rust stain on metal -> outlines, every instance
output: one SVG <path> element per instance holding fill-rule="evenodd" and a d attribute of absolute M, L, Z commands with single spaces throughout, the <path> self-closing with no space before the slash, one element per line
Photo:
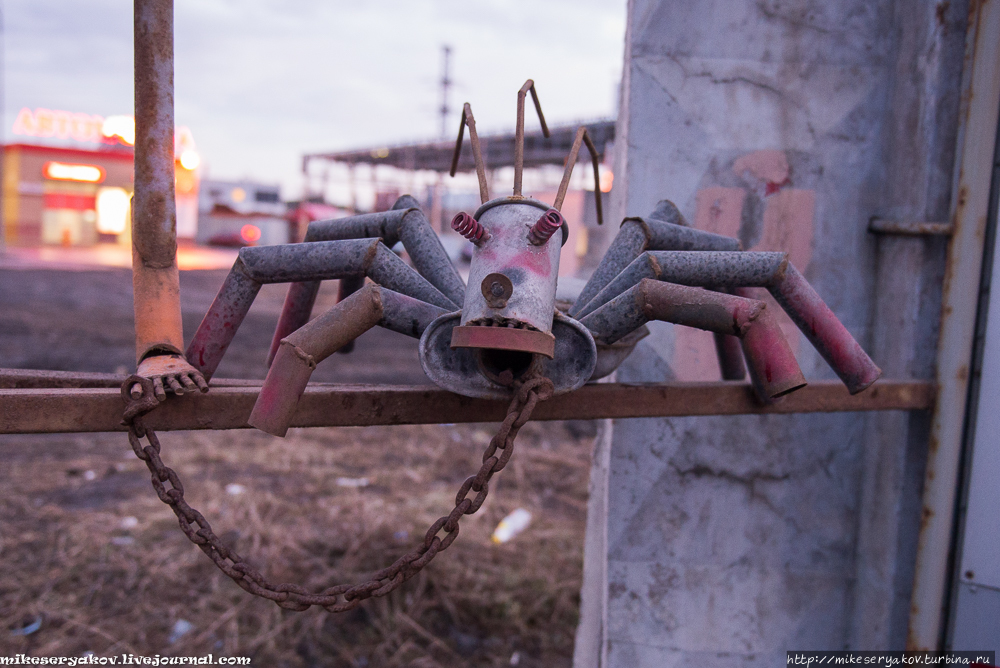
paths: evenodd
<path fill-rule="evenodd" d="M 554 358 L 555 338 L 552 334 L 533 330 L 496 326 L 472 326 L 456 326 L 452 331 L 451 348 L 471 348 L 518 351 L 527 352 L 544 355 L 550 359 Z"/>

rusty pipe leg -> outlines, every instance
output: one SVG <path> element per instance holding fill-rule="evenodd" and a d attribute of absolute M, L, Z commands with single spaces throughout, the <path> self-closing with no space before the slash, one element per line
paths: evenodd
<path fill-rule="evenodd" d="M 316 365 L 368 330 L 377 325 L 411 336 L 419 338 L 427 326 L 447 310 L 381 287 L 368 284 L 281 341 L 249 420 L 247 424 L 277 436 L 284 436 L 293 417 L 300 398 Z"/>
<path fill-rule="evenodd" d="M 648 239 L 643 227 L 634 221 L 623 222 L 618 233 L 615 237 L 574 304 L 569 308 L 569 316 L 580 319 L 583 308 L 611 281 L 635 260 L 647 247 Z"/>
<path fill-rule="evenodd" d="M 278 350 L 281 340 L 306 324 L 309 320 L 322 281 L 305 281 L 290 284 L 279 320 L 274 333 L 267 358 L 266 364 L 269 368 Z M 363 286 L 365 279 L 363 275 L 347 276 L 340 279 L 338 290 L 338 303 L 357 291 Z M 337 352 L 348 353 L 353 349 L 353 341 Z"/>
<path fill-rule="evenodd" d="M 281 340 L 308 322 L 322 281 L 295 282 L 290 284 L 269 350 L 266 365 L 270 367 L 279 347 Z"/>
<path fill-rule="evenodd" d="M 610 281 L 587 305 L 578 308 L 578 319 L 588 314 L 645 278 L 652 278 L 676 284 L 706 287 L 724 286 L 763 287 L 775 284 L 783 278 L 787 262 L 786 253 L 777 252 L 706 251 L 645 251 Z"/>
<path fill-rule="evenodd" d="M 734 336 L 743 336 L 757 316 L 764 308 L 764 303 L 755 299 L 715 292 L 695 287 L 683 286 L 644 278 L 639 284 L 609 302 L 580 321 L 592 332 L 596 340 L 603 344 L 611 344 L 650 320 L 659 320 Z"/>
<path fill-rule="evenodd" d="M 405 195 L 398 199 L 390 211 L 312 222 L 309 226 L 304 242 L 381 238 L 388 249 L 401 241 L 420 275 L 457 305 L 463 303 L 465 286 L 457 270 L 451 262 L 438 237 L 412 197 Z"/>
<path fill-rule="evenodd" d="M 261 283 L 254 280 L 248 275 L 241 259 L 238 258 L 209 310 L 204 317 L 187 350 L 186 355 L 188 362 L 209 379 L 215 372 L 260 289 Z"/>
<path fill-rule="evenodd" d="M 722 380 L 744 380 L 746 376 L 741 343 L 739 337 L 717 333 L 713 333 L 716 351 Z"/>
<path fill-rule="evenodd" d="M 861 392 L 877 380 L 881 374 L 881 369 L 876 365 L 807 281 L 790 263 L 781 281 L 770 288 L 770 292 L 816 349 L 840 377 L 852 395 Z"/>
<path fill-rule="evenodd" d="M 309 223 L 304 242 L 341 241 L 381 238 L 386 246 L 390 247 L 401 241 L 409 254 L 419 274 L 457 305 L 463 303 L 465 287 L 463 281 L 448 257 L 439 239 L 412 196 L 402 195 L 389 211 Z M 320 283 L 316 280 L 290 284 L 281 316 L 270 346 L 267 363 L 270 367 L 282 339 L 308 322 Z M 341 277 L 339 302 L 363 286 L 363 276 Z M 346 344 L 340 352 L 349 353 L 354 344 Z"/>
<path fill-rule="evenodd" d="M 378 323 L 382 316 L 382 309 L 379 290 L 376 286 L 367 286 L 282 340 L 247 424 L 276 436 L 284 436 L 316 364 Z"/>
<path fill-rule="evenodd" d="M 662 251 L 738 251 L 742 249 L 739 240 L 695 229 L 688 227 L 677 208 L 667 200 L 662 200 L 647 218 L 630 217 L 623 220 L 620 230 L 569 312 L 571 316 L 579 319 L 585 306 L 645 250 Z"/>
<path fill-rule="evenodd" d="M 795 357 L 779 326 L 774 313 L 765 308 L 740 340 L 753 387 L 759 399 L 765 403 L 801 388 L 807 384 Z M 746 298 L 754 298 L 754 289 L 738 288 L 735 293 Z"/>
<path fill-rule="evenodd" d="M 336 279 L 364 275 L 381 285 L 424 301 L 455 310 L 460 308 L 439 291 L 426 279 L 410 267 L 376 238 L 366 239 L 326 241 L 274 246 L 243 248 L 239 253 L 247 275 L 262 284 Z"/>
<path fill-rule="evenodd" d="M 599 342 L 606 344 L 612 343 L 649 320 L 659 320 L 698 328 L 740 338 L 754 388 L 764 402 L 803 387 L 806 383 L 797 362 L 772 313 L 767 310 L 764 302 L 753 298 L 753 293 L 746 289 L 738 289 L 735 296 L 694 287 L 677 285 L 644 278 L 639 284 L 609 302 L 581 320 Z"/>
<path fill-rule="evenodd" d="M 365 279 L 362 275 L 361 276 L 347 277 L 340 280 L 338 288 L 338 303 L 343 301 L 353 294 L 360 290 L 365 285 Z M 343 346 L 337 351 L 338 353 L 347 354 L 353 351 L 355 343 L 354 339 Z"/>
<path fill-rule="evenodd" d="M 713 333 L 713 337 L 722 380 L 740 381 L 746 379 L 746 372 L 743 357 L 742 346 L 739 337 L 718 333 Z M 734 294 L 728 289 L 721 289 L 718 291 L 730 294 Z"/>
<path fill-rule="evenodd" d="M 405 196 L 399 199 L 391 211 L 364 214 L 337 219 L 313 221 L 309 223 L 303 243 L 322 241 L 351 240 L 380 238 L 390 246 L 399 241 L 399 230 L 410 206 L 412 198 Z M 270 347 L 266 363 L 269 368 L 278 350 L 281 340 L 308 322 L 321 282 L 316 281 L 291 282 Z M 351 293 L 344 294 L 342 282 L 339 302 Z M 354 277 L 340 280 L 359 281 Z"/>

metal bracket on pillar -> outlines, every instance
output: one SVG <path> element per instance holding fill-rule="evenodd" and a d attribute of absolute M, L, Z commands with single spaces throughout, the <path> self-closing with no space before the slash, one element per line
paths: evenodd
<path fill-rule="evenodd" d="M 874 234 L 885 235 L 912 236 L 950 236 L 953 231 L 953 224 L 949 222 L 901 221 L 873 217 L 869 222 L 868 231 Z"/>

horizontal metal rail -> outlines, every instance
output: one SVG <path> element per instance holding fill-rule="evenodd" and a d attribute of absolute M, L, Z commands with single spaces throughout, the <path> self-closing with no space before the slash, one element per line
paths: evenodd
<path fill-rule="evenodd" d="M 927 410 L 934 406 L 935 388 L 932 382 L 882 380 L 854 397 L 839 381 L 817 381 L 770 405 L 760 405 L 749 384 L 737 381 L 653 384 L 598 383 L 540 404 L 532 418 L 543 420 L 661 417 L 901 410 Z M 468 398 L 430 386 L 310 384 L 301 399 L 291 426 L 302 427 L 394 425 L 501 421 L 507 402 Z M 0 434 L 121 431 L 123 404 L 118 387 L 33 387 L 0 390 Z M 210 393 L 172 397 L 146 418 L 148 425 L 158 430 L 233 429 L 248 428 L 247 422 L 260 389 L 259 381 L 213 381 Z M 92 382 L 110 382 L 118 377 L 89 374 Z M 9 369 L 0 378 L 10 380 Z M 68 373 L 61 382 L 72 379 Z"/>

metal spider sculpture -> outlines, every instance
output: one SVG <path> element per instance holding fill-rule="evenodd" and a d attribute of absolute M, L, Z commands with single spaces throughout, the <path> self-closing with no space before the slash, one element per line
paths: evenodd
<path fill-rule="evenodd" d="M 310 223 L 303 243 L 243 249 L 187 351 L 188 362 L 210 379 L 263 283 L 291 283 L 268 357 L 270 369 L 248 423 L 271 434 L 284 435 L 315 365 L 377 325 L 420 339 L 420 362 L 427 376 L 442 388 L 471 397 L 507 398 L 516 379 L 531 372 L 551 378 L 557 394 L 570 392 L 615 370 L 645 334 L 644 322 L 658 320 L 714 331 L 723 379 L 743 379 L 744 359 L 755 391 L 762 401 L 770 401 L 807 384 L 774 315 L 756 292 L 766 288 L 854 394 L 865 389 L 879 377 L 880 370 L 782 252 L 742 252 L 739 240 L 689 228 L 673 203 L 663 199 L 647 217 L 628 217 L 592 277 L 571 305 L 556 303 L 556 288 L 561 245 L 567 241 L 568 227 L 559 213 L 582 142 L 588 145 L 597 179 L 597 153 L 584 128 L 578 130 L 555 201 L 551 206 L 521 194 L 525 97 L 530 91 L 546 137 L 548 132 L 531 79 L 518 92 L 513 196 L 490 199 L 471 106 L 464 106 L 452 167 L 453 176 L 462 146 L 464 128 L 468 125 L 483 205 L 473 214 L 458 213 L 451 225 L 474 244 L 467 289 L 415 199 L 405 194 L 389 211 Z M 322 316 L 309 320 L 321 280 L 340 279 L 340 301 Z M 401 241 L 415 270 L 389 249 Z M 600 223 L 600 188 L 595 188 Z"/>

